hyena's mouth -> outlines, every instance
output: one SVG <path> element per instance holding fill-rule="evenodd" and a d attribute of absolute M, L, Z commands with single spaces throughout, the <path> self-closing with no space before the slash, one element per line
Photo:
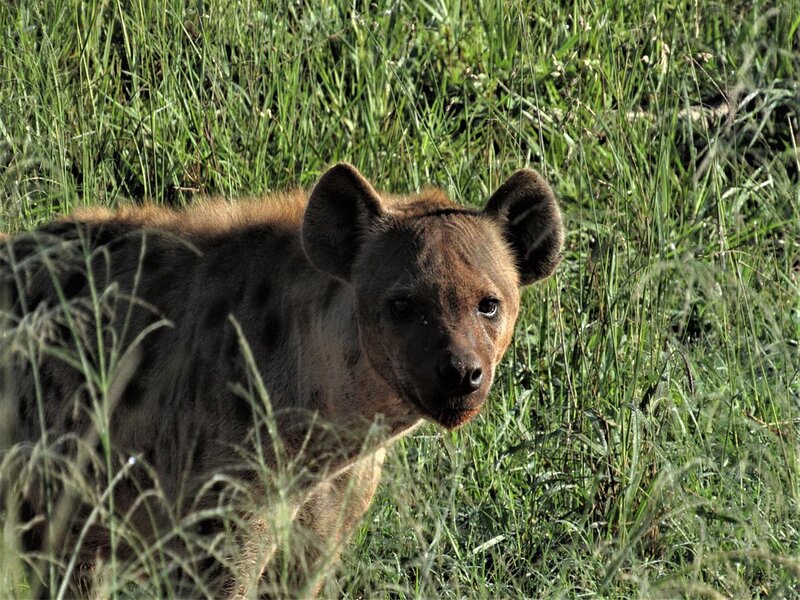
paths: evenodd
<path fill-rule="evenodd" d="M 484 403 L 484 397 L 476 398 L 469 396 L 439 397 L 428 400 L 422 398 L 418 391 L 405 388 L 401 393 L 411 404 L 421 412 L 423 417 L 450 430 L 464 425 L 479 413 Z"/>
<path fill-rule="evenodd" d="M 450 430 L 457 428 L 465 424 L 480 412 L 480 407 L 460 410 L 445 410 L 434 413 L 430 413 L 430 418 L 435 422 Z"/>

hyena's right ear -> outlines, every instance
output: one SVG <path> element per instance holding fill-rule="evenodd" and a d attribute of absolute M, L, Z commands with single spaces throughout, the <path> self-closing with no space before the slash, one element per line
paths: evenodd
<path fill-rule="evenodd" d="M 306 256 L 317 269 L 348 282 L 351 278 L 352 266 L 359 249 L 363 234 L 374 220 L 381 216 L 383 212 L 379 196 L 366 179 L 352 165 L 341 163 L 329 169 L 320 179 L 311 193 L 305 213 L 302 228 L 302 243 Z"/>
<path fill-rule="evenodd" d="M 535 171 L 528 169 L 516 171 L 492 196 L 484 209 L 484 214 L 498 221 L 504 230 L 505 237 L 516 257 L 520 285 L 525 286 L 551 275 L 561 260 L 561 251 L 563 243 L 563 227 L 561 213 L 553 193 L 547 182 Z"/>

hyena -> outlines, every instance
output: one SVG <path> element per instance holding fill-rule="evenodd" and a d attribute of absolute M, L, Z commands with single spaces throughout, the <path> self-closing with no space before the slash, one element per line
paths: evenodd
<path fill-rule="evenodd" d="M 315 594 L 325 570 L 368 507 L 378 484 L 386 447 L 426 419 L 451 430 L 469 421 L 484 405 L 497 366 L 509 344 L 519 310 L 520 288 L 551 275 L 561 259 L 562 217 L 550 186 L 533 170 L 519 170 L 494 193 L 481 211 L 460 207 L 435 188 L 405 196 L 378 193 L 354 167 L 340 163 L 327 171 L 309 193 L 296 191 L 233 203 L 210 199 L 179 211 L 147 205 L 117 210 L 87 209 L 28 233 L 0 239 L 0 394 L 4 419 L 2 486 L 6 517 L 18 519 L 24 549 L 55 560 L 55 576 L 40 562 L 30 573 L 46 585 L 66 581 L 77 592 L 105 560 L 134 561 L 143 579 L 153 575 L 139 555 L 177 557 L 167 569 L 172 592 L 235 596 Z M 276 497 L 292 525 L 286 544 L 279 543 Z M 208 541 L 200 558 L 189 546 L 194 538 Z M 222 520 L 220 509 L 233 506 L 234 519 Z M 162 580 L 153 591 L 167 594 Z M 115 514 L 117 533 L 107 523 Z M 219 540 L 235 540 L 232 550 Z"/>

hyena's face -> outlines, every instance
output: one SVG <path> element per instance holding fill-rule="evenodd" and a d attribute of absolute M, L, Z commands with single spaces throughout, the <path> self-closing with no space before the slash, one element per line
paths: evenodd
<path fill-rule="evenodd" d="M 306 255 L 317 268 L 352 285 L 361 349 L 372 367 L 401 397 L 426 417 L 450 429 L 464 423 L 479 411 L 488 393 L 496 367 L 510 341 L 519 308 L 519 288 L 551 274 L 559 262 L 562 239 L 561 216 L 549 186 L 533 171 L 519 171 L 502 186 L 481 211 L 462 210 L 436 195 L 387 208 L 366 180 L 349 165 L 338 165 L 323 175 L 310 197 L 303 224 L 303 242 Z"/>
<path fill-rule="evenodd" d="M 496 367 L 510 341 L 519 307 L 518 278 L 512 255 L 497 223 L 483 215 L 463 211 L 399 219 L 387 228 L 367 237 L 357 260 L 352 282 L 356 298 L 356 310 L 362 350 L 372 366 L 401 397 L 417 407 L 423 415 L 448 428 L 464 423 L 480 410 L 490 388 Z"/>

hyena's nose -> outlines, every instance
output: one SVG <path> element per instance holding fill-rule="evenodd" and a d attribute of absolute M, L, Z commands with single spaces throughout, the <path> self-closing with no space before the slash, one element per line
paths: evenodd
<path fill-rule="evenodd" d="M 481 386 L 483 381 L 483 371 L 476 356 L 470 353 L 460 356 L 450 354 L 443 356 L 437 365 L 438 385 L 441 392 L 450 395 L 458 394 L 466 395 L 478 390 Z"/>

